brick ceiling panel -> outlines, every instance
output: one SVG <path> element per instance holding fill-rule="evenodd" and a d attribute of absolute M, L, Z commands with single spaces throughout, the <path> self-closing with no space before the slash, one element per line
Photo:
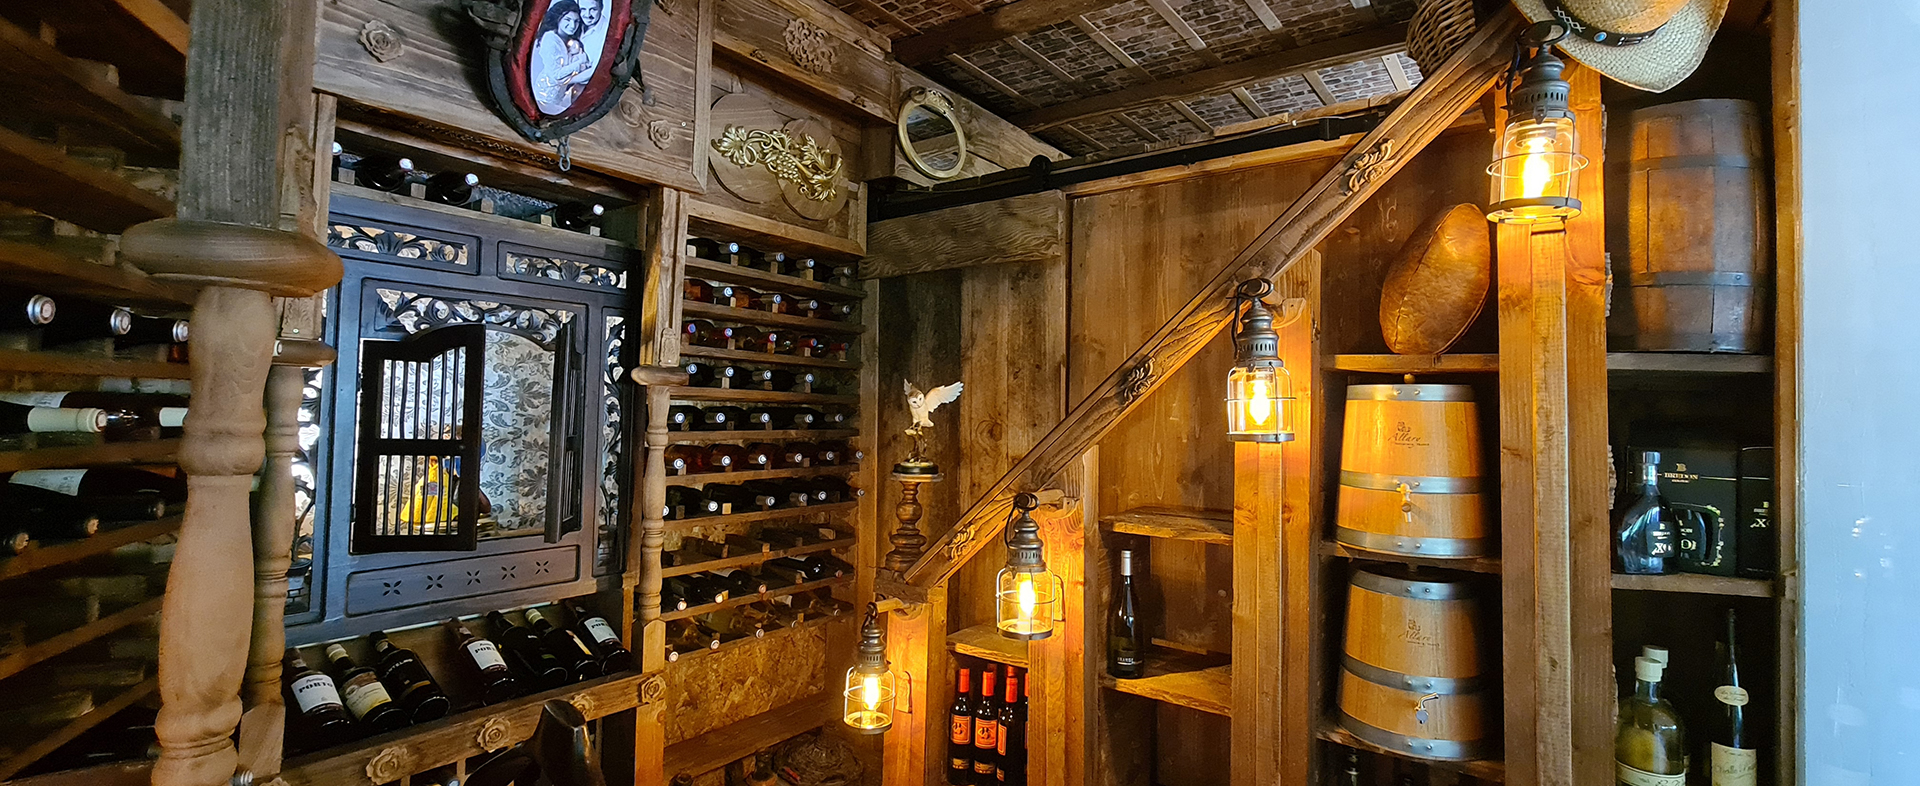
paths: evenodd
<path fill-rule="evenodd" d="M 1201 134 L 1204 130 L 1196 126 L 1169 105 L 1164 104 L 1132 111 L 1125 114 L 1155 136 L 1156 140 L 1143 139 L 1135 136 L 1134 143 L 1153 141 L 1176 141 Z"/>
<path fill-rule="evenodd" d="M 1324 105 L 1303 77 L 1292 75 L 1248 86 L 1248 91 L 1259 105 L 1269 113 L 1296 112 L 1317 108 Z"/>
<path fill-rule="evenodd" d="M 1073 124 L 1074 128 L 1109 148 L 1137 145 L 1145 141 L 1135 132 L 1111 117 L 1087 120 Z"/>
<path fill-rule="evenodd" d="M 1190 48 L 1177 31 L 1144 0 L 1128 0 L 1103 10 L 1085 15 L 1086 19 L 1156 78 L 1164 78 L 1196 70 L 1208 65 L 1204 57 Z"/>
<path fill-rule="evenodd" d="M 1416 86 L 1423 82 L 1424 76 L 1416 62 L 1404 53 L 1395 55 L 1411 85 Z"/>
<path fill-rule="evenodd" d="M 1095 152 L 1096 148 L 1088 144 L 1079 136 L 1061 128 L 1042 130 L 1035 136 L 1072 156 L 1077 156 Z"/>
<path fill-rule="evenodd" d="M 1123 65 L 1077 27 L 1069 22 L 1042 28 L 1026 35 L 1026 43 L 1065 71 L 1078 77 L 1092 94 L 1109 92 L 1143 81 L 1128 74 Z"/>
<path fill-rule="evenodd" d="M 1063 82 L 1040 65 L 1004 40 L 966 52 L 963 56 L 974 65 L 1018 92 L 1027 99 L 1043 106 L 1066 102 L 1084 96 L 1075 84 Z"/>
<path fill-rule="evenodd" d="M 1395 88 L 1383 62 L 1377 58 L 1370 58 L 1355 63 L 1324 69 L 1320 72 L 1321 77 L 1337 103 L 1393 92 Z"/>
<path fill-rule="evenodd" d="M 1183 21 L 1190 25 L 1213 53 L 1225 62 L 1233 62 L 1282 48 L 1281 36 L 1269 31 L 1244 0 L 1190 0 L 1185 3 L 1171 3 Z"/>
<path fill-rule="evenodd" d="M 1364 10 L 1355 8 L 1348 0 L 1265 0 L 1282 23 L 1282 31 L 1292 36 L 1299 46 L 1341 37 L 1375 26 L 1374 18 Z"/>
<path fill-rule="evenodd" d="M 1257 119 L 1250 113 L 1231 92 L 1186 100 L 1188 105 L 1197 115 L 1216 128 Z"/>
<path fill-rule="evenodd" d="M 996 115 L 1004 117 L 1029 109 L 1031 105 L 1023 105 L 949 62 L 942 60 L 925 65 L 921 70 L 943 84 L 953 87 L 960 93 L 980 104 Z"/>

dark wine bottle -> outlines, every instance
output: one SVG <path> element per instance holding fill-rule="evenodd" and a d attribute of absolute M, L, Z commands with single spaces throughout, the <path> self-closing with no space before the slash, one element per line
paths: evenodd
<path fill-rule="evenodd" d="M 1614 535 L 1614 572 L 1626 574 L 1665 574 L 1673 571 L 1667 559 L 1674 554 L 1674 522 L 1669 515 L 1659 489 L 1659 452 L 1641 451 L 1640 458 L 1642 488 L 1639 497 L 1623 511 L 1617 520 Z"/>
<path fill-rule="evenodd" d="M 688 278 L 683 280 L 683 300 L 699 303 L 710 303 L 714 302 L 715 285 L 707 281 L 695 278 Z"/>
<path fill-rule="evenodd" d="M 763 470 L 772 469 L 778 466 L 777 462 L 781 454 L 781 446 L 773 443 L 755 442 L 745 445 L 745 469 L 756 470 Z"/>
<path fill-rule="evenodd" d="M 480 183 L 477 174 L 446 171 L 436 174 L 427 180 L 426 197 L 431 201 L 449 205 L 462 206 L 472 201 L 474 194 L 474 187 Z"/>
<path fill-rule="evenodd" d="M 751 469 L 747 464 L 747 452 L 742 446 L 725 443 L 718 443 L 706 447 L 706 459 L 711 471 L 721 472 L 734 471 L 740 471 Z"/>
<path fill-rule="evenodd" d="M 703 412 L 703 421 L 695 426 L 697 430 L 719 431 L 724 430 L 736 430 L 744 420 L 745 412 L 743 408 L 735 406 L 707 407 Z"/>
<path fill-rule="evenodd" d="M 730 330 L 716 325 L 708 320 L 697 319 L 684 322 L 682 328 L 684 341 L 693 346 L 716 348 L 726 348 L 731 335 Z"/>
<path fill-rule="evenodd" d="M 998 721 L 996 769 L 996 784 L 1020 783 L 1023 779 L 1025 735 L 1018 716 L 1021 703 L 1019 699 L 1021 681 L 1015 669 L 1009 665 L 1007 670 L 1001 709 Z"/>
<path fill-rule="evenodd" d="M 117 338 L 125 335 L 132 327 L 133 315 L 127 308 L 68 298 L 62 301 L 58 316 L 43 327 L 42 342 L 50 346 L 85 340 L 105 338 Z"/>
<path fill-rule="evenodd" d="M 392 732 L 409 724 L 408 712 L 394 701 L 387 689 L 373 669 L 355 664 L 342 645 L 336 643 L 327 646 L 325 652 L 334 669 L 334 676 L 341 689 L 341 693 L 348 710 L 370 734 Z"/>
<path fill-rule="evenodd" d="M 769 590 L 767 585 L 745 570 L 737 568 L 724 568 L 711 571 L 709 575 L 714 576 L 728 587 L 728 597 L 741 597 L 764 594 Z"/>
<path fill-rule="evenodd" d="M 547 650 L 536 633 L 524 626 L 514 624 L 498 611 L 488 612 L 487 618 L 490 628 L 510 663 L 522 674 L 526 676 L 534 690 L 546 690 L 563 686 L 569 682 L 569 672 L 557 656 Z"/>
<path fill-rule="evenodd" d="M 563 229 L 584 232 L 597 225 L 605 213 L 605 207 L 599 203 L 569 202 L 556 206 L 552 211 L 554 225 Z"/>
<path fill-rule="evenodd" d="M 854 453 L 845 441 L 824 441 L 817 444 L 812 457 L 812 463 L 817 466 L 830 466 L 853 463 L 854 459 Z"/>
<path fill-rule="evenodd" d="M 351 736 L 352 723 L 335 682 L 329 675 L 309 667 L 296 649 L 288 648 L 283 659 L 283 680 L 293 700 L 296 718 L 293 725 L 302 733 L 316 738 L 314 748 L 326 747 L 346 740 Z"/>
<path fill-rule="evenodd" d="M 689 238 L 687 242 L 687 253 L 697 258 L 726 263 L 730 263 L 734 254 L 738 253 L 739 247 L 738 243 L 722 242 L 704 238 Z"/>
<path fill-rule="evenodd" d="M 396 193 L 406 190 L 408 179 L 415 168 L 411 159 L 380 154 L 371 154 L 361 158 L 354 167 L 356 185 L 377 190 Z"/>
<path fill-rule="evenodd" d="M 726 381 L 738 379 L 738 370 L 733 366 L 694 361 L 688 361 L 683 368 L 689 375 L 689 386 L 717 388 L 725 386 Z"/>
<path fill-rule="evenodd" d="M 700 489 L 692 487 L 676 486 L 667 488 L 667 520 L 679 520 L 717 514 L 720 509 L 720 504 L 712 500 Z"/>
<path fill-rule="evenodd" d="M 772 509 L 777 501 L 770 497 L 756 494 L 740 484 L 709 484 L 704 488 L 709 497 L 725 505 L 728 513 L 741 513 Z"/>
<path fill-rule="evenodd" d="M 168 510 L 164 497 L 152 492 L 125 494 L 68 495 L 60 492 L 29 485 L 8 483 L 0 487 L 0 502 L 11 512 L 37 529 L 37 522 L 46 518 L 66 518 L 89 517 L 96 519 L 95 527 L 104 522 L 151 521 L 166 517 Z"/>
<path fill-rule="evenodd" d="M 0 289 L 0 329 L 23 329 L 43 327 L 54 321 L 57 315 L 56 302 L 50 297 L 35 293 L 9 289 Z"/>
<path fill-rule="evenodd" d="M 83 469 L 42 469 L 17 471 L 7 478 L 7 483 L 32 486 L 71 496 L 109 495 L 114 496 L 145 493 L 157 493 L 170 504 L 185 502 L 187 492 L 186 481 L 182 478 L 168 476 L 129 467 L 94 467 Z"/>
<path fill-rule="evenodd" d="M 744 309 L 749 308 L 753 298 L 758 295 L 755 291 L 747 287 L 739 285 L 725 285 L 717 289 L 714 302 L 718 305 Z"/>
<path fill-rule="evenodd" d="M 1720 684 L 1712 691 L 1719 710 L 1710 726 L 1709 743 L 1710 786 L 1754 786 L 1758 781 L 1760 754 L 1746 726 L 1745 708 L 1751 700 L 1739 673 L 1737 638 L 1737 610 L 1729 608 L 1726 614 L 1726 636 L 1716 647 L 1721 669 Z"/>
<path fill-rule="evenodd" d="M 817 448 L 813 443 L 802 441 L 785 443 L 781 458 L 782 466 L 789 467 L 807 467 L 812 465 Z"/>
<path fill-rule="evenodd" d="M 69 408 L 36 406 L 11 402 L 0 398 L 0 434 L 53 433 L 100 433 L 108 427 L 109 419 L 107 411 L 96 408 Z"/>
<path fill-rule="evenodd" d="M 998 670 L 995 665 L 982 666 L 979 695 L 974 708 L 974 737 L 973 772 L 976 783 L 984 786 L 995 782 L 995 773 L 998 762 L 998 743 L 1000 702 L 996 699 Z"/>
<path fill-rule="evenodd" d="M 858 285 L 855 267 L 850 265 L 833 267 L 829 273 L 829 282 L 837 285 L 853 287 Z"/>
<path fill-rule="evenodd" d="M 1143 649 L 1144 639 L 1137 615 L 1138 599 L 1132 576 L 1132 550 L 1122 550 L 1120 554 L 1120 572 L 1110 601 L 1109 636 L 1107 651 L 1107 667 L 1109 675 L 1119 678 L 1137 678 L 1142 676 L 1144 671 Z"/>
<path fill-rule="evenodd" d="M 175 344 L 188 342 L 190 337 L 190 321 L 183 319 L 132 315 L 129 330 L 123 335 L 116 339 L 116 346 L 126 347 L 157 344 Z"/>
<path fill-rule="evenodd" d="M 631 653 L 622 643 L 617 633 L 605 618 L 591 612 L 580 603 L 571 603 L 569 607 L 576 621 L 575 630 L 591 643 L 601 663 L 603 672 L 610 674 L 631 669 L 632 665 Z"/>
<path fill-rule="evenodd" d="M 689 605 L 685 597 L 678 593 L 674 587 L 667 585 L 663 582 L 661 593 L 660 608 L 664 610 L 684 610 Z"/>
<path fill-rule="evenodd" d="M 789 257 L 785 262 L 779 272 L 785 275 L 800 277 L 805 277 L 810 273 L 821 268 L 820 262 L 812 258 L 798 257 Z"/>
<path fill-rule="evenodd" d="M 854 497 L 855 493 L 845 478 L 832 476 L 821 476 L 809 480 L 808 484 L 814 496 L 815 504 L 829 504 L 847 501 Z"/>
<path fill-rule="evenodd" d="M 792 557 L 781 557 L 769 561 L 763 564 L 762 572 L 778 576 L 795 584 L 801 584 L 814 580 L 805 561 Z"/>
<path fill-rule="evenodd" d="M 700 408 L 689 405 L 671 405 L 668 412 L 668 428 L 672 431 L 680 431 L 691 430 L 704 420 L 704 414 Z"/>
<path fill-rule="evenodd" d="M 732 328 L 731 336 L 734 342 L 733 347 L 740 351 L 765 353 L 770 352 L 769 345 L 780 340 L 776 331 L 767 330 L 759 327 L 747 325 Z"/>
<path fill-rule="evenodd" d="M 490 640 L 476 636 L 458 619 L 449 622 L 458 645 L 475 671 L 476 678 L 481 688 L 481 701 L 486 704 L 494 704 L 520 695 L 521 688 L 517 679 L 497 646 Z"/>
<path fill-rule="evenodd" d="M 975 721 L 972 700 L 970 680 L 971 670 L 965 665 L 959 667 L 954 698 L 949 711 L 950 724 L 948 754 L 949 762 L 947 781 L 951 786 L 971 786 L 975 783 L 972 766 L 973 758 L 973 729 Z"/>
<path fill-rule="evenodd" d="M 789 313 L 793 300 L 783 293 L 765 291 L 756 293 L 748 299 L 748 307 L 752 309 L 772 313 Z"/>
<path fill-rule="evenodd" d="M 808 560 L 821 566 L 822 577 L 830 576 L 837 577 L 850 575 L 855 572 L 854 566 L 830 553 L 822 553 L 811 555 Z"/>
<path fill-rule="evenodd" d="M 369 639 L 376 655 L 374 671 L 415 724 L 444 717 L 450 711 L 450 701 L 425 666 L 412 651 L 398 646 L 391 642 L 384 632 L 375 632 Z"/>
<path fill-rule="evenodd" d="M 803 492 L 796 492 L 787 482 L 781 481 L 758 480 L 745 482 L 740 484 L 754 495 L 771 501 L 770 508 L 786 508 L 804 506 L 809 501 Z"/>
<path fill-rule="evenodd" d="M 717 649 L 721 643 L 719 637 L 704 630 L 691 619 L 672 620 L 668 623 L 666 635 L 667 661 L 677 661 L 681 656 L 702 650 Z"/>
<path fill-rule="evenodd" d="M 598 677 L 603 674 L 600 660 L 588 644 L 576 633 L 560 625 L 557 618 L 549 617 L 550 611 L 544 612 L 538 608 L 530 608 L 523 613 L 529 625 L 545 644 L 548 651 L 554 653 L 566 666 L 572 681 L 577 682 Z"/>
<path fill-rule="evenodd" d="M 691 606 L 700 606 L 712 603 L 722 603 L 730 598 L 730 589 L 727 583 L 717 577 L 703 573 L 694 573 L 682 578 L 691 589 L 689 596 Z"/>

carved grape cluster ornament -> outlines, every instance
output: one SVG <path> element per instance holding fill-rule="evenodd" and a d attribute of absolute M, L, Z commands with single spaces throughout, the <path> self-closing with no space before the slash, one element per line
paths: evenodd
<path fill-rule="evenodd" d="M 744 168 L 763 166 L 779 180 L 793 184 L 804 198 L 819 202 L 831 201 L 838 193 L 838 180 L 844 168 L 844 161 L 839 155 L 824 148 L 809 134 L 799 134 L 798 139 L 782 130 L 749 129 L 739 126 L 728 126 L 720 137 L 712 142 L 713 148 L 734 165 Z"/>
<path fill-rule="evenodd" d="M 784 42 L 790 58 L 803 69 L 811 73 L 823 75 L 831 72 L 838 56 L 834 40 L 828 32 L 818 26 L 801 19 L 793 19 L 784 30 Z"/>

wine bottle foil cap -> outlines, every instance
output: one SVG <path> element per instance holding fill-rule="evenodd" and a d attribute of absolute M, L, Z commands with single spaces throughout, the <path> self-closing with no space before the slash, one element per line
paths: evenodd
<path fill-rule="evenodd" d="M 110 331 L 115 335 L 124 335 L 131 330 L 133 316 L 130 310 L 123 308 L 116 308 L 110 313 L 108 324 Z"/>
<path fill-rule="evenodd" d="M 1670 663 L 1669 650 L 1665 647 L 1649 645 L 1644 645 L 1642 649 L 1641 656 L 1656 661 L 1664 668 Z"/>
<path fill-rule="evenodd" d="M 327 657 L 331 659 L 335 659 L 347 657 L 347 653 L 344 647 L 338 643 L 328 644 L 325 650 Z"/>
<path fill-rule="evenodd" d="M 1641 451 L 1641 459 L 1643 463 L 1658 463 L 1661 459 L 1661 453 L 1657 451 Z"/>
<path fill-rule="evenodd" d="M 172 338 L 175 343 L 184 343 L 189 341 L 190 335 L 190 323 L 186 320 L 175 320 L 172 330 Z"/>
<path fill-rule="evenodd" d="M 54 300 L 44 295 L 34 295 L 28 299 L 25 308 L 27 320 L 34 325 L 45 325 L 52 322 L 56 314 L 56 305 Z"/>
<path fill-rule="evenodd" d="M 1122 550 L 1120 553 L 1121 556 L 1120 561 L 1122 575 L 1130 576 L 1132 569 L 1132 550 Z"/>
<path fill-rule="evenodd" d="M 1648 657 L 1643 656 L 1634 658 L 1636 680 L 1647 682 L 1660 682 L 1665 668 L 1660 662 Z"/>

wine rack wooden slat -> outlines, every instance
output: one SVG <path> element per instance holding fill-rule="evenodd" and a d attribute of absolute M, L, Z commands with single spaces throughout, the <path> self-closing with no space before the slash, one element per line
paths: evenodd
<path fill-rule="evenodd" d="M 762 637 L 744 637 L 720 643 L 718 646 L 672 656 L 668 663 L 674 666 L 681 666 L 708 654 L 725 650 L 752 642 L 768 640 L 798 631 L 821 627 L 838 622 L 853 622 L 857 616 L 850 614 L 808 618 L 794 624 L 765 633 Z"/>
<path fill-rule="evenodd" d="M 714 559 L 663 568 L 662 577 L 671 577 L 727 568 L 755 566 L 773 559 L 810 554 L 825 551 L 835 551 L 850 548 L 857 542 L 855 538 L 848 537 L 826 542 L 806 545 L 785 549 L 777 549 L 738 556 Z"/>
<path fill-rule="evenodd" d="M 68 156 L 64 150 L 5 128 L 0 128 L 0 170 L 8 172 L 8 177 L 0 180 L 0 200 L 13 202 L 96 231 L 119 234 L 135 224 L 173 215 L 174 203 L 137 188 L 114 173 L 85 164 Z"/>
<path fill-rule="evenodd" d="M 170 534 L 179 528 L 182 517 L 172 516 L 161 520 L 133 525 L 102 532 L 91 538 L 31 549 L 22 554 L 0 561 L 0 580 L 18 577 L 42 569 L 105 553 L 121 546 Z"/>
<path fill-rule="evenodd" d="M 1232 684 L 1230 664 L 1222 664 L 1217 657 L 1155 650 L 1145 655 L 1145 675 L 1139 678 L 1117 679 L 1102 673 L 1101 684 L 1122 692 L 1221 716 L 1230 716 L 1232 711 Z"/>
<path fill-rule="evenodd" d="M 82 377 L 177 379 L 187 379 L 191 376 L 188 364 L 157 361 L 120 359 L 50 351 L 25 351 L 0 349 L 0 373 L 43 374 Z"/>
<path fill-rule="evenodd" d="M 1232 511 L 1218 510 L 1197 510 L 1157 507 L 1144 507 L 1102 517 L 1100 522 L 1110 531 L 1149 537 L 1230 545 L 1233 537 Z"/>
<path fill-rule="evenodd" d="M 757 287 L 787 294 L 801 294 L 835 300 L 858 300 L 864 298 L 863 290 L 825 282 L 815 281 L 788 275 L 775 274 L 739 265 L 690 256 L 685 259 L 688 277 Z"/>
<path fill-rule="evenodd" d="M 818 358 L 802 356 L 689 345 L 682 348 L 681 353 L 683 357 L 701 358 L 768 365 L 785 365 L 844 370 L 858 370 L 858 362 L 828 358 Z"/>
<path fill-rule="evenodd" d="M 716 769 L 747 754 L 819 727 L 838 718 L 841 698 L 836 691 L 828 690 L 665 747 L 665 772 L 670 776 L 680 773 L 700 774 Z"/>
<path fill-rule="evenodd" d="M 94 709 L 43 737 L 13 756 L 0 761 L 0 780 L 5 780 L 153 692 L 157 687 L 157 679 L 151 678 L 116 695 L 106 702 L 96 705 Z"/>
<path fill-rule="evenodd" d="M 172 120 L 119 88 L 96 69 L 86 67 L 13 23 L 0 22 L 0 87 L 8 91 L 12 111 L 34 115 L 37 119 L 62 121 L 86 127 L 90 132 L 103 134 L 113 143 L 164 156 L 178 156 L 182 133 Z"/>
<path fill-rule="evenodd" d="M 707 444 L 741 442 L 777 442 L 797 440 L 816 441 L 849 439 L 858 435 L 858 431 L 854 429 L 799 429 L 795 430 L 742 430 L 720 431 L 692 431 L 670 432 L 669 436 L 671 444 Z"/>
<path fill-rule="evenodd" d="M 180 442 L 177 438 L 136 442 L 110 443 L 88 446 L 56 447 L 0 452 L 0 472 L 11 472 L 30 469 L 78 467 L 120 464 L 173 464 Z"/>
<path fill-rule="evenodd" d="M 29 645 L 13 655 L 0 660 L 0 680 L 10 677 L 46 660 L 150 617 L 159 612 L 163 597 L 155 597 L 103 617 L 96 621 Z"/>
<path fill-rule="evenodd" d="M 852 574 L 807 582 L 762 593 L 737 597 L 730 597 L 725 601 L 694 606 L 681 610 L 662 610 L 660 619 L 670 621 L 689 618 L 703 614 L 748 604 L 753 602 L 802 593 L 822 588 L 850 585 L 855 578 Z"/>
<path fill-rule="evenodd" d="M 999 634 L 998 629 L 993 624 L 981 624 L 947 634 L 948 649 L 958 654 L 1027 669 L 1029 663 L 1029 642 L 1007 638 Z"/>
<path fill-rule="evenodd" d="M 1351 547 L 1337 542 L 1323 541 L 1319 547 L 1319 552 L 1324 556 L 1361 561 L 1382 562 L 1467 571 L 1478 573 L 1497 574 L 1501 572 L 1501 563 L 1498 557 L 1483 557 L 1452 559 L 1375 552 Z"/>
<path fill-rule="evenodd" d="M 1634 575 L 1612 574 L 1611 585 L 1614 590 L 1646 591 L 1767 598 L 1778 596 L 1775 581 L 1767 579 L 1728 577 L 1681 573 L 1668 575 Z"/>
<path fill-rule="evenodd" d="M 726 526 L 801 517 L 810 514 L 827 514 L 854 510 L 858 502 L 841 502 L 828 504 L 766 510 L 669 520 L 665 522 L 665 528 L 668 532 L 703 526 Z"/>
<path fill-rule="evenodd" d="M 855 405 L 859 403 L 858 395 L 846 394 L 805 393 L 743 389 L 726 389 L 682 386 L 670 388 L 670 398 L 676 402 L 710 402 L 788 404 L 832 404 Z"/>
<path fill-rule="evenodd" d="M 1498 371 L 1498 355 L 1494 354 L 1462 354 L 1422 355 L 1365 354 L 1332 355 L 1330 368 L 1340 371 L 1403 374 L 1432 373 L 1492 373 Z"/>
<path fill-rule="evenodd" d="M 865 326 L 857 322 L 819 319 L 691 301 L 682 301 L 683 316 L 690 318 L 701 318 L 723 322 L 758 325 L 815 333 L 826 333 L 856 335 L 865 332 Z"/>
<path fill-rule="evenodd" d="M 0 275 L 10 286 L 43 292 L 55 298 L 57 304 L 60 295 L 65 294 L 115 301 L 122 305 L 158 306 L 184 310 L 192 303 L 192 292 L 154 280 L 143 273 L 126 267 L 98 264 L 37 245 L 13 240 L 0 240 Z"/>
<path fill-rule="evenodd" d="M 1767 374 L 1774 369 L 1773 357 L 1769 355 L 1643 352 L 1613 352 L 1607 354 L 1607 367 L 1610 375 L 1659 374 Z"/>
<path fill-rule="evenodd" d="M 683 475 L 669 475 L 666 480 L 668 486 L 703 486 L 710 483 L 733 483 L 757 480 L 805 478 L 850 474 L 858 470 L 857 463 L 825 466 L 746 471 L 714 472 Z"/>

